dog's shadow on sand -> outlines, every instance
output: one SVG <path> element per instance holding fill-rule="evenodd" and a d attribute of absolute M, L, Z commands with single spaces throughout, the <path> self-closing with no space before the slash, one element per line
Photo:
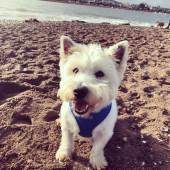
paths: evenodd
<path fill-rule="evenodd" d="M 107 161 L 108 159 L 109 166 L 106 168 L 109 170 L 139 170 L 144 169 L 151 170 L 155 169 L 164 170 L 168 170 L 168 169 L 170 162 L 170 154 L 168 154 L 168 150 L 167 146 L 165 146 L 158 140 L 150 136 L 146 136 L 141 134 L 141 130 L 138 126 L 141 120 L 133 117 L 125 119 L 120 119 L 118 120 L 116 125 L 114 134 L 112 138 L 107 145 L 105 149 L 105 154 Z M 76 161 L 84 167 L 87 167 L 88 169 L 92 169 L 88 162 L 88 159 L 79 156 L 75 156 L 74 160 Z M 85 168 L 81 168 L 79 169 L 83 169 Z"/>
<path fill-rule="evenodd" d="M 168 154 L 167 147 L 162 144 L 156 139 L 150 136 L 146 136 L 141 134 L 141 130 L 139 126 L 141 120 L 138 118 L 132 117 L 125 119 L 124 119 L 119 119 L 116 125 L 115 130 L 114 136 L 112 138 L 109 142 L 105 150 L 105 154 L 107 159 L 109 163 L 109 167 L 107 169 L 113 170 L 114 168 L 115 170 L 122 169 L 129 169 L 133 170 L 140 169 L 165 169 L 166 166 L 168 170 Z M 170 162 L 170 158 L 169 156 L 169 160 Z"/>

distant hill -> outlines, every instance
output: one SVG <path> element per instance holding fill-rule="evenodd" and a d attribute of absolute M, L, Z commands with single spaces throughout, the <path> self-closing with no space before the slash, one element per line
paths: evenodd
<path fill-rule="evenodd" d="M 98 6 L 103 6 L 115 8 L 121 8 L 129 10 L 137 10 L 151 12 L 166 13 L 170 14 L 170 9 L 168 8 L 163 8 L 159 6 L 155 7 L 150 6 L 146 3 L 134 4 L 123 3 L 115 0 L 46 0 L 48 1 L 52 1 L 68 3 L 84 4 Z"/>

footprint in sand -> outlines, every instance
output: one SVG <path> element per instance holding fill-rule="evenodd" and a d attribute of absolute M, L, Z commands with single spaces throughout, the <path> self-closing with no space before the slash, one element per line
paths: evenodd
<path fill-rule="evenodd" d="M 55 121 L 57 121 L 55 120 L 59 118 L 59 116 L 55 110 L 51 110 L 47 112 L 43 119 L 44 119 L 44 121 L 48 122 Z"/>
<path fill-rule="evenodd" d="M 7 99 L 11 97 L 13 97 L 19 94 L 20 93 L 21 93 L 29 89 L 29 87 L 17 84 L 18 83 L 10 82 L 0 82 L 0 93 L 1 91 L 0 96 L 0 105 L 4 103 L 6 100 Z"/>
<path fill-rule="evenodd" d="M 32 121 L 30 117 L 31 116 L 29 116 L 25 114 L 14 113 L 11 118 L 11 124 L 21 124 L 32 125 Z"/>

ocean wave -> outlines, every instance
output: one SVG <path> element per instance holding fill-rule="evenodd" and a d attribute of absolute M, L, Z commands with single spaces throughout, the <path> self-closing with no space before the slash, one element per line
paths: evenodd
<path fill-rule="evenodd" d="M 109 18 L 103 17 L 83 16 L 79 16 L 61 15 L 53 15 L 49 14 L 37 13 L 36 12 L 30 13 L 26 11 L 22 11 L 20 10 L 18 11 L 6 11 L 0 12 L 0 19 L 4 19 L 17 20 L 21 21 L 27 19 L 32 18 L 36 18 L 41 21 L 72 21 L 76 20 L 83 21 L 90 23 L 108 23 L 116 25 L 125 24 L 129 24 L 133 26 L 144 26 L 148 27 L 152 25 L 149 23 L 144 22 L 132 21 L 120 19 Z"/>

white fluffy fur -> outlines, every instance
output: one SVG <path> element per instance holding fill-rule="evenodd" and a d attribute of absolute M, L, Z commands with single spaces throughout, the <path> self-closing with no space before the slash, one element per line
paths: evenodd
<path fill-rule="evenodd" d="M 73 150 L 73 137 L 78 136 L 79 128 L 75 119 L 68 105 L 68 101 L 74 100 L 74 95 L 73 91 L 80 86 L 84 86 L 88 88 L 90 92 L 85 99 L 89 104 L 92 108 L 84 115 L 87 119 L 91 112 L 98 112 L 104 107 L 112 101 L 112 108 L 109 114 L 104 121 L 95 128 L 92 133 L 93 145 L 92 150 L 90 156 L 90 162 L 93 167 L 97 169 L 101 169 L 107 166 L 107 162 L 105 158 L 103 149 L 113 134 L 113 129 L 115 125 L 117 117 L 117 107 L 115 99 L 117 95 L 118 88 L 123 77 L 126 67 L 128 56 L 128 42 L 126 41 L 119 42 L 119 43 L 108 48 L 103 48 L 97 44 L 88 44 L 90 45 L 78 44 L 76 43 L 68 37 L 62 35 L 60 42 L 60 71 L 61 77 L 60 88 L 58 92 L 58 96 L 63 100 L 63 102 L 60 113 L 61 121 L 61 126 L 62 134 L 61 143 L 59 148 L 56 154 L 56 159 L 62 161 L 70 157 Z M 100 70 L 103 71 L 105 76 L 101 78 L 96 78 L 94 73 Z M 116 56 L 117 52 L 120 48 L 124 49 L 122 57 Z M 79 70 L 78 74 L 73 73 L 73 68 L 78 68 Z M 118 64 L 115 62 L 120 59 Z"/>

